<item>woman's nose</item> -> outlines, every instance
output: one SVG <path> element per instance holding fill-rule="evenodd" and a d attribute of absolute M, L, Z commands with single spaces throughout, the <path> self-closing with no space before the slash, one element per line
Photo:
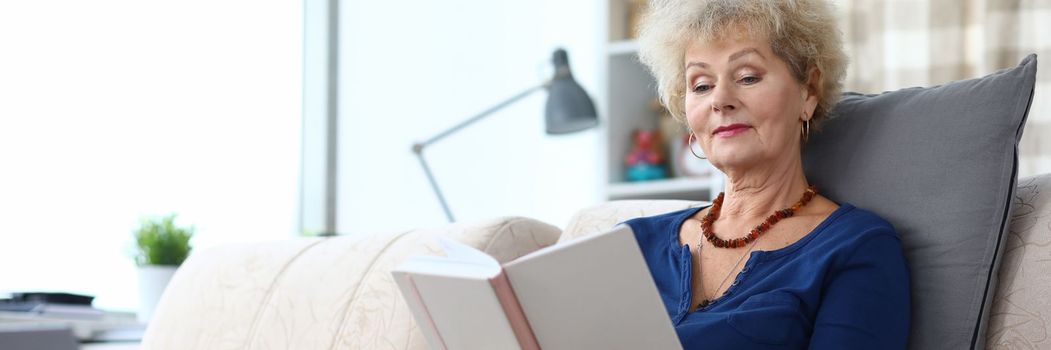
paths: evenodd
<path fill-rule="evenodd" d="M 725 86 L 728 84 L 718 84 L 713 89 L 711 102 L 713 111 L 718 112 L 727 112 L 735 109 L 738 102 L 734 94 L 732 86 Z"/>

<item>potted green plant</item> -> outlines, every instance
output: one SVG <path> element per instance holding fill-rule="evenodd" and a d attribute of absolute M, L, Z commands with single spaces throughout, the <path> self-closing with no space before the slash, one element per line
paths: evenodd
<path fill-rule="evenodd" d="M 135 261 L 138 266 L 139 288 L 139 310 L 138 317 L 140 321 L 148 322 L 165 288 L 177 269 L 188 256 L 192 248 L 190 242 L 194 232 L 194 227 L 185 228 L 175 225 L 175 213 L 161 218 L 143 219 L 139 227 L 133 232 L 136 248 Z"/>

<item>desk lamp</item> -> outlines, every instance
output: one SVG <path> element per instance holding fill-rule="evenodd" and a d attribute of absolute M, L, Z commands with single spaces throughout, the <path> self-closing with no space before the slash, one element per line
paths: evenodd
<path fill-rule="evenodd" d="M 416 143 L 412 146 L 412 150 L 419 160 L 432 188 L 444 211 L 449 222 L 455 221 L 453 215 L 433 175 L 423 154 L 425 148 L 506 107 L 538 90 L 545 89 L 549 92 L 545 110 L 545 125 L 546 133 L 550 135 L 566 134 L 588 129 L 598 124 L 597 115 L 592 101 L 580 85 L 574 80 L 570 70 L 567 52 L 563 49 L 556 49 L 552 56 L 555 72 L 551 79 L 515 95 L 447 129 L 424 141 Z"/>

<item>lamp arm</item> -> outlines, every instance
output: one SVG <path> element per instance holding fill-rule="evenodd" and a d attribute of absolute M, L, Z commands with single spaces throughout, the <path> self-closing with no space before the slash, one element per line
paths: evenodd
<path fill-rule="evenodd" d="M 493 113 L 502 109 L 520 100 L 541 89 L 547 88 L 551 82 L 545 82 L 537 86 L 532 87 L 509 98 L 483 111 L 424 141 L 415 143 L 412 147 L 412 151 L 417 157 L 428 179 L 433 190 L 444 210 L 447 218 L 450 222 L 454 222 L 454 218 L 448 205 L 442 194 L 438 185 L 423 155 L 423 150 L 430 145 L 448 136 L 457 132 L 474 123 L 487 117 Z"/>
<path fill-rule="evenodd" d="M 536 91 L 547 87 L 550 83 L 546 82 L 537 86 L 533 87 L 513 96 L 508 99 L 493 106 L 485 110 L 474 116 L 469 118 L 450 128 L 422 142 L 415 144 L 422 148 L 434 143 L 474 123 L 487 117 L 493 113 L 502 109 L 528 96 Z"/>
<path fill-rule="evenodd" d="M 450 209 L 431 171 L 429 166 L 422 153 L 416 151 L 416 155 L 427 177 L 432 188 L 440 203 L 449 222 L 451 223 L 455 221 Z"/>

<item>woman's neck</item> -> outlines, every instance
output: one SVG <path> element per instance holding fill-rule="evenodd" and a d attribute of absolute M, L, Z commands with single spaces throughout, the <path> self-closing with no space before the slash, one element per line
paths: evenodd
<path fill-rule="evenodd" d="M 783 209 L 798 201 L 808 186 L 803 170 L 800 157 L 795 159 L 770 166 L 737 173 L 728 170 L 724 197 L 720 217 L 730 219 L 749 219 L 764 218 L 770 215 L 773 211 Z"/>

